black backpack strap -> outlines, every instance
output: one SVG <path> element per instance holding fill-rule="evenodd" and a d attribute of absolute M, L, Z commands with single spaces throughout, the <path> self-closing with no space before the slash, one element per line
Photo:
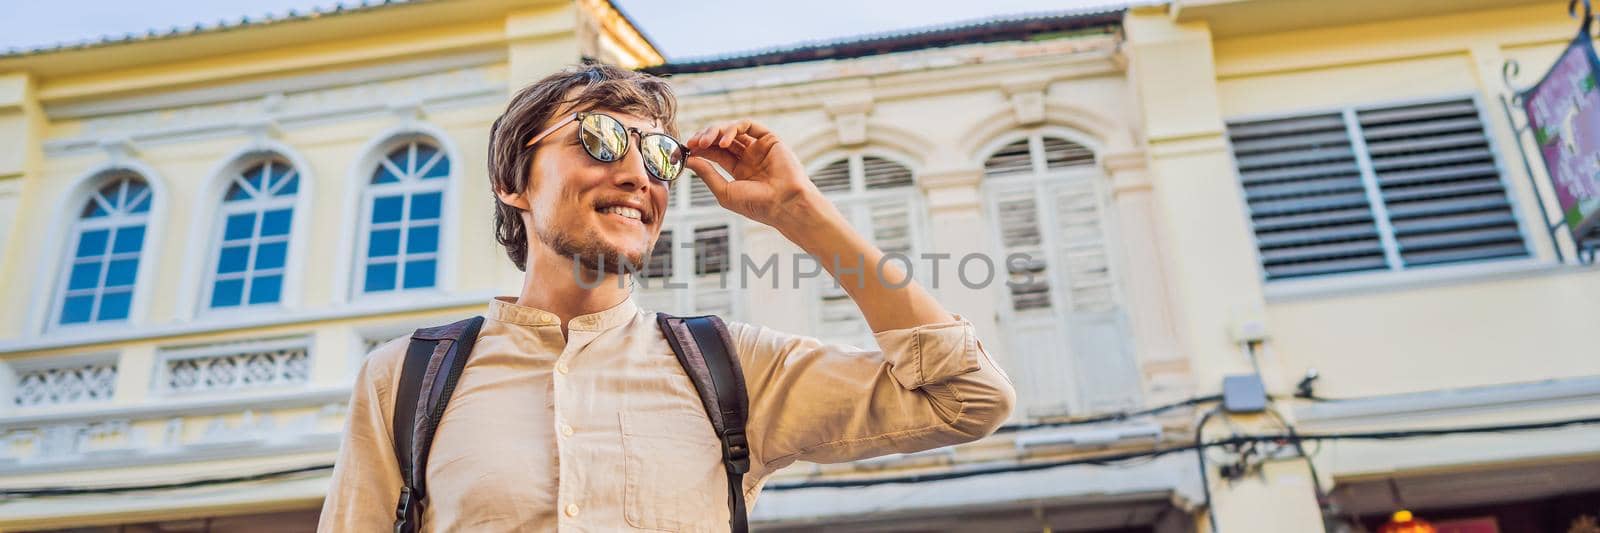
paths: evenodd
<path fill-rule="evenodd" d="M 395 533 L 410 533 L 418 530 L 426 497 L 425 469 L 429 452 L 436 428 L 484 322 L 480 315 L 443 326 L 417 329 L 411 337 L 395 397 L 392 427 L 395 452 L 403 487 L 396 508 Z"/>
<path fill-rule="evenodd" d="M 731 338 L 723 322 L 717 316 L 679 317 L 658 313 L 658 325 L 697 390 L 713 427 L 721 442 L 729 493 L 730 526 L 732 533 L 745 533 L 748 529 L 743 489 L 743 478 L 750 468 L 750 454 L 745 432 L 748 408 L 748 398 L 741 367 L 732 347 Z"/>

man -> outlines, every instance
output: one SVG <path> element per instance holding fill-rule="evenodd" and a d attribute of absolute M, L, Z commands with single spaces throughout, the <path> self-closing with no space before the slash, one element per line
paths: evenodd
<path fill-rule="evenodd" d="M 428 486 L 422 531 L 615 530 L 725 531 L 729 528 L 728 489 L 720 446 L 696 392 L 650 312 L 635 307 L 625 276 L 642 268 L 660 232 L 670 183 L 686 166 L 704 182 L 723 207 L 773 228 L 822 262 L 857 303 L 882 351 L 867 351 L 738 323 L 727 325 L 749 394 L 748 436 L 752 467 L 742 488 L 749 506 L 771 473 L 798 460 L 832 463 L 973 441 L 990 433 L 1008 417 L 1014 398 L 1013 386 L 980 346 L 969 323 L 953 315 L 857 232 L 809 180 L 793 152 L 770 130 L 749 120 L 714 124 L 676 145 L 675 99 L 665 80 L 608 66 L 585 66 L 552 75 L 518 92 L 491 129 L 489 173 L 496 200 L 496 236 L 525 276 L 519 296 L 495 298 L 437 430 L 426 467 Z M 353 390 L 346 433 L 318 528 L 322 531 L 390 531 L 401 484 L 391 439 L 395 389 L 408 342 L 401 337 L 370 353 Z M 734 180 L 721 179 L 713 164 L 725 169 Z"/>

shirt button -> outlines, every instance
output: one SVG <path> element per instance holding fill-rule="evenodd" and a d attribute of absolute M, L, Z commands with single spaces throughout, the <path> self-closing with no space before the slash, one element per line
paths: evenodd
<path fill-rule="evenodd" d="M 556 369 L 560 374 L 566 374 L 569 372 L 569 368 L 565 361 L 557 362 Z"/>
<path fill-rule="evenodd" d="M 569 425 L 562 423 L 560 430 L 563 436 L 570 437 L 574 434 L 573 428 Z"/>
<path fill-rule="evenodd" d="M 580 510 L 577 504 L 570 504 L 566 506 L 565 513 L 568 517 L 576 517 L 579 513 Z"/>

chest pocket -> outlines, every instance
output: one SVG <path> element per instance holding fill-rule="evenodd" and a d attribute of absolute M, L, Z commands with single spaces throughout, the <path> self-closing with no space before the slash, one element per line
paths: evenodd
<path fill-rule="evenodd" d="M 619 414 L 625 466 L 624 512 L 626 521 L 635 528 L 665 531 L 725 531 L 727 527 L 727 481 L 721 458 L 721 449 L 708 419 L 697 413 L 642 413 L 625 411 Z"/>

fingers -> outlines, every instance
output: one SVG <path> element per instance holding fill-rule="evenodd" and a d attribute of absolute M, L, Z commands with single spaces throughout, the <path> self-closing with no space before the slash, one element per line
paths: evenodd
<path fill-rule="evenodd" d="M 712 193 L 721 205 L 726 205 L 725 198 L 728 183 L 716 170 L 709 159 L 695 155 L 685 161 L 685 165 L 696 174 Z"/>
<path fill-rule="evenodd" d="M 735 154 L 729 151 L 718 147 L 713 146 L 711 147 L 693 151 L 689 161 L 693 161 L 697 156 L 711 161 L 732 172 L 740 158 Z"/>
<path fill-rule="evenodd" d="M 686 143 L 690 150 L 699 150 L 714 146 L 726 149 L 748 147 L 753 141 L 772 136 L 772 132 L 762 124 L 749 119 L 740 119 L 711 125 L 703 129 L 690 138 Z M 739 146 L 742 140 L 743 147 Z"/>

